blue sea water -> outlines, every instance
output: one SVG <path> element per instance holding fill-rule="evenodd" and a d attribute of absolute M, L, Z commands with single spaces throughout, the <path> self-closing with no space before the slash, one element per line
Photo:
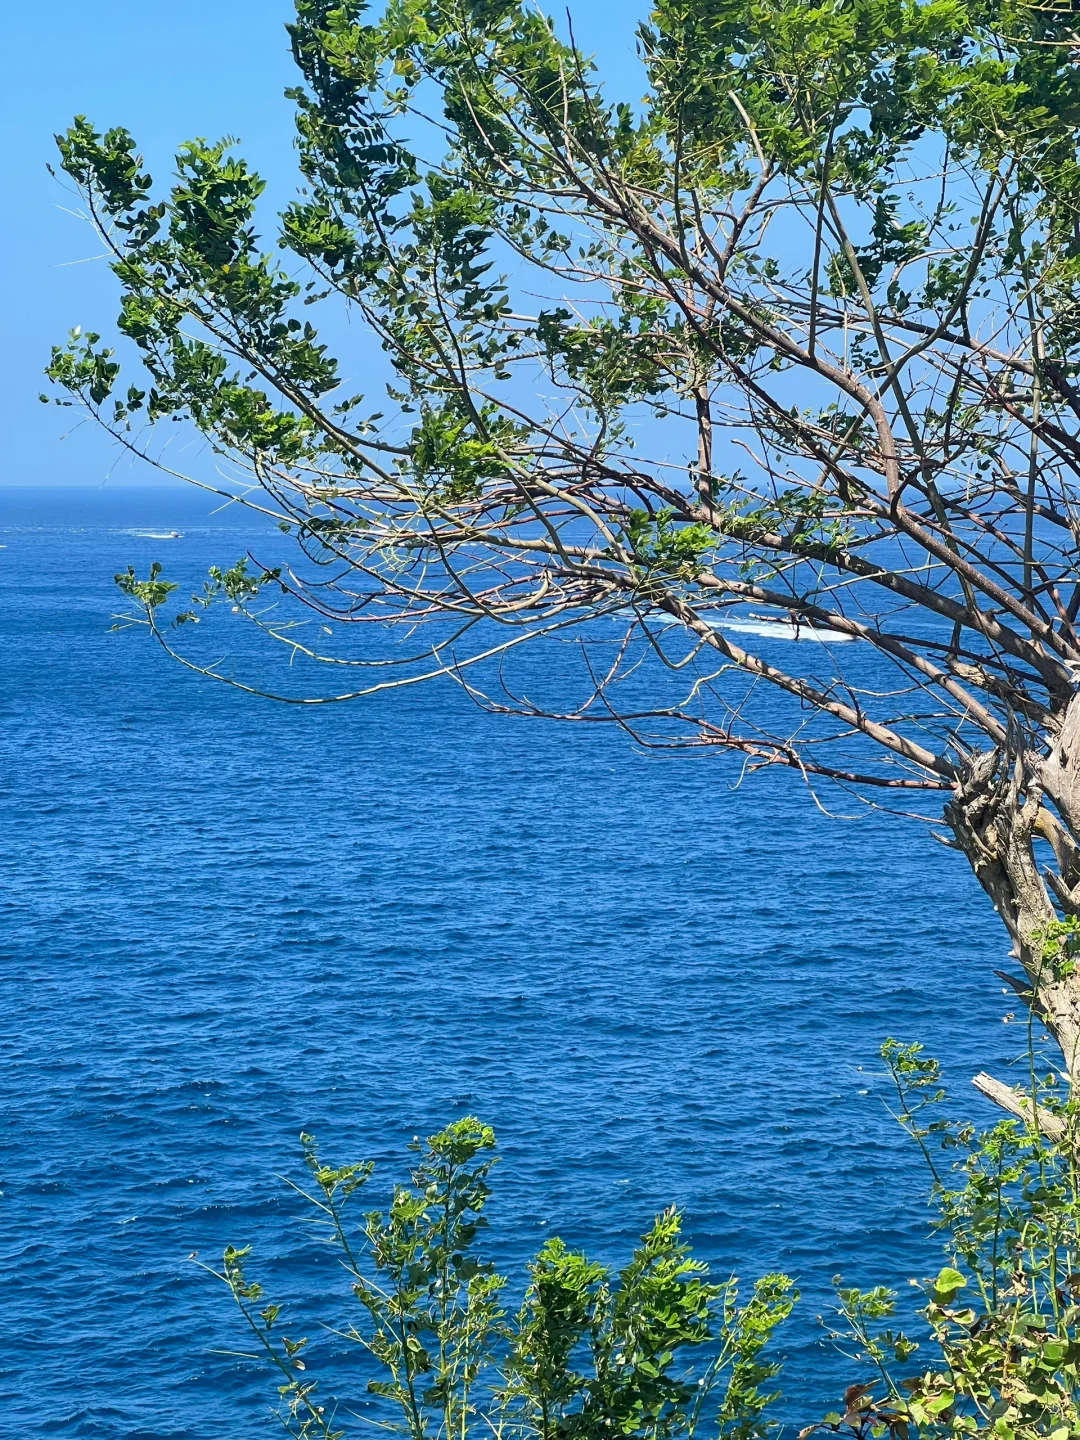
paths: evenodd
<path fill-rule="evenodd" d="M 136 631 L 110 633 L 116 569 L 160 558 L 185 579 L 270 540 L 257 518 L 218 513 L 194 491 L 0 490 L 0 1099 L 0 1329 L 4 1435 L 204 1440 L 274 1434 L 271 1379 L 230 1352 L 246 1348 L 227 1295 L 190 1257 L 213 1263 L 226 1243 L 253 1244 L 251 1268 L 312 1340 L 310 1363 L 327 1390 L 354 1401 L 363 1390 L 358 1362 L 318 1326 L 348 1318 L 348 1294 L 334 1259 L 302 1221 L 304 1206 L 279 1176 L 300 1177 L 298 1131 L 315 1131 L 329 1159 L 376 1158 L 378 1194 L 404 1173 L 409 1139 L 470 1111 L 496 1126 L 501 1150 L 486 1244 L 511 1272 L 551 1234 L 616 1263 L 661 1206 L 680 1204 L 694 1248 L 722 1274 L 786 1269 L 804 1296 L 783 1336 L 785 1419 L 802 1424 L 829 1408 L 853 1369 L 823 1338 L 833 1279 L 899 1285 L 938 1268 L 940 1242 L 929 1233 L 920 1159 L 883 1107 L 874 1054 L 884 1035 L 921 1039 L 941 1057 L 963 1107 L 984 1114 L 966 1082 L 982 1066 L 1004 1073 L 1022 1038 L 1001 1023 L 1003 935 L 965 865 L 915 822 L 884 814 L 830 819 L 790 774 L 758 774 L 737 786 L 737 762 L 640 754 L 619 731 L 487 715 L 449 682 L 328 709 L 298 710 L 235 693 L 178 669 Z M 135 532 L 176 528 L 183 538 L 164 543 Z"/>

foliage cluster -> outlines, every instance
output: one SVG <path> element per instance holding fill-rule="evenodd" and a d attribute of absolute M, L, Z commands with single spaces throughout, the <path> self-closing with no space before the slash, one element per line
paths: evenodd
<path fill-rule="evenodd" d="M 1055 1072 L 1032 1078 L 1039 1108 L 1028 1125 L 1007 1118 L 984 1132 L 939 1116 L 944 1095 L 938 1063 L 922 1055 L 920 1046 L 889 1042 L 882 1048 L 898 1101 L 897 1118 L 921 1148 L 931 1171 L 938 1226 L 944 1238 L 948 1262 L 925 1288 L 924 1328 L 918 1339 L 884 1322 L 895 1319 L 895 1296 L 884 1290 L 840 1290 L 841 1309 L 861 1358 L 878 1372 L 873 1380 L 849 1392 L 845 1414 L 827 1416 L 828 1429 L 860 1434 L 920 1435 L 1067 1440 L 1080 1433 L 1080 1198 L 1076 1152 L 1078 1133 L 1076 1107 Z M 1052 1143 L 1042 1131 L 1048 1116 L 1061 1124 Z"/>
<path fill-rule="evenodd" d="M 616 617 L 627 629 L 619 664 L 589 664 L 588 717 L 625 723 L 643 743 L 717 746 L 866 789 L 953 790 L 979 749 L 1020 733 L 1037 757 L 1070 695 L 1079 652 L 1074 489 L 1080 467 L 1075 342 L 1080 332 L 1080 73 L 1070 12 L 1002 0 L 658 0 L 638 34 L 644 98 L 614 99 L 568 29 L 519 0 L 297 0 L 291 34 L 301 189 L 265 242 L 255 226 L 263 185 L 227 140 L 181 145 L 173 185 L 159 194 L 128 132 L 78 118 L 58 140 L 61 162 L 102 237 L 122 294 L 117 327 L 140 374 L 123 392 L 114 348 L 79 331 L 54 350 L 48 373 L 67 400 L 84 405 L 132 452 L 165 465 L 156 422 L 193 423 L 233 480 L 249 481 L 312 564 L 294 569 L 286 594 L 357 640 L 389 621 L 427 642 L 400 656 L 400 684 L 423 672 L 463 678 L 471 665 L 546 635 Z M 726 622 L 749 604 L 859 642 L 854 668 L 829 655 L 824 677 L 736 640 Z M 617 688 L 648 654 L 696 679 L 674 700 L 628 716 Z M 388 684 L 385 646 L 307 647 L 334 669 L 373 666 L 340 700 Z M 158 583 L 126 591 L 138 620 L 171 649 Z M 295 634 L 240 598 L 239 611 L 290 646 Z M 783 697 L 779 709 L 754 719 L 753 692 L 764 681 Z M 367 355 L 330 353 L 344 318 Z M 363 372 L 386 394 L 368 399 L 348 378 Z M 228 666 L 203 669 L 238 684 Z"/>
<path fill-rule="evenodd" d="M 413 1147 L 419 1156 L 408 1185 L 396 1185 L 387 1211 L 372 1210 L 354 1224 L 348 1209 L 373 1172 L 370 1163 L 328 1167 L 310 1136 L 302 1137 L 310 1184 L 303 1192 L 347 1273 L 360 1317 L 334 1334 L 364 1355 L 369 1391 L 384 1407 L 364 1416 L 415 1440 L 488 1434 L 549 1440 L 603 1440 L 618 1436 L 684 1440 L 701 1433 L 729 1440 L 759 1440 L 778 1428 L 776 1332 L 799 1298 L 788 1276 L 767 1274 L 741 1303 L 735 1279 L 716 1281 L 681 1239 L 681 1217 L 674 1209 L 661 1213 L 618 1273 L 550 1238 L 529 1265 L 523 1300 L 512 1310 L 503 1302 L 507 1282 L 480 1254 L 495 1137 L 489 1128 L 469 1116 Z M 1054 1073 L 1038 1078 L 1039 1113 L 1062 1122 L 1052 1144 L 1039 1128 L 1006 1118 L 982 1133 L 941 1113 L 946 1097 L 938 1065 L 917 1046 L 888 1041 L 881 1051 L 896 1099 L 896 1117 L 920 1148 L 932 1175 L 932 1199 L 947 1261 L 934 1278 L 920 1282 L 919 1323 L 898 1323 L 897 1294 L 880 1285 L 865 1291 L 837 1284 L 839 1326 L 830 1333 L 857 1370 L 839 1408 L 802 1427 L 801 1440 L 832 1433 L 846 1440 L 1071 1440 L 1080 1435 L 1080 1192 L 1076 1159 L 1077 1114 Z M 302 1356 L 308 1339 L 285 1337 L 281 1314 L 244 1271 L 248 1252 L 228 1249 L 221 1278 L 227 1283 L 265 1360 L 280 1373 L 281 1418 L 295 1437 L 344 1436 L 352 1411 L 324 1402 Z"/>
<path fill-rule="evenodd" d="M 385 1403 L 374 1419 L 412 1440 L 448 1440 L 483 1434 L 577 1440 L 638 1435 L 690 1440 L 700 1427 L 734 1440 L 756 1440 L 767 1432 L 763 1416 L 778 1366 L 761 1355 L 774 1327 L 789 1314 L 794 1296 L 786 1276 L 766 1275 L 741 1304 L 734 1280 L 715 1282 L 681 1239 L 681 1216 L 672 1208 L 659 1215 L 618 1274 L 550 1238 L 529 1265 L 524 1298 L 511 1314 L 502 1303 L 506 1282 L 478 1252 L 495 1141 L 492 1129 L 467 1116 L 413 1148 L 420 1153 L 409 1185 L 396 1185 L 387 1211 L 369 1211 L 355 1227 L 347 1211 L 373 1170 L 369 1163 L 330 1167 L 320 1159 L 312 1136 L 301 1137 L 310 1181 L 306 1195 L 349 1278 L 360 1317 L 337 1334 L 367 1357 L 370 1394 Z M 281 1418 L 296 1437 L 340 1437 L 345 1412 L 327 1411 L 302 1357 L 308 1340 L 284 1335 L 279 1306 L 265 1303 L 261 1287 L 244 1273 L 247 1251 L 229 1248 L 222 1273 L 264 1358 L 280 1373 Z"/>

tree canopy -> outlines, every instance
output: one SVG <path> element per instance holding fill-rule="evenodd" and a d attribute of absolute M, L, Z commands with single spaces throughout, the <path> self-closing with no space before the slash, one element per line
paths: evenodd
<path fill-rule="evenodd" d="M 62 162 L 105 240 L 122 295 L 118 326 L 141 366 L 130 386 L 101 337 L 77 333 L 53 354 L 48 374 L 135 452 L 163 465 L 156 426 L 191 421 L 299 544 L 293 567 L 216 569 L 197 606 L 165 621 L 170 584 L 159 572 L 119 579 L 159 641 L 182 656 L 184 626 L 221 595 L 290 647 L 360 673 L 335 699 L 443 673 L 501 709 L 539 708 L 486 682 L 479 662 L 570 630 L 582 637 L 583 689 L 567 718 L 619 722 L 644 744 L 718 747 L 877 795 L 937 790 L 950 828 L 1009 929 L 1024 975 L 1013 980 L 1072 1059 L 1080 1038 L 1080 983 L 1071 976 L 1080 900 L 1080 666 L 1077 479 L 1080 474 L 1080 45 L 1070 9 L 1000 0 L 659 0 L 638 38 L 646 94 L 615 100 L 569 30 L 518 0 L 392 0 L 383 8 L 298 0 L 291 30 L 301 191 L 280 217 L 276 249 L 255 230 L 262 183 L 227 142 L 182 145 L 171 190 L 157 192 L 129 133 L 80 119 L 58 140 Z M 261 610 L 263 589 L 279 590 L 352 639 L 338 656 Z M 359 320 L 338 357 L 324 335 L 345 313 Z M 635 684 L 643 658 L 669 677 L 666 689 Z M 348 377 L 366 369 L 380 395 L 369 399 Z"/>

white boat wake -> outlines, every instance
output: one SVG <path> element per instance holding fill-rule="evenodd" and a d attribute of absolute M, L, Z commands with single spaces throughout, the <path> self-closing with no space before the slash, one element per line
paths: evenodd
<path fill-rule="evenodd" d="M 795 625 L 789 622 L 722 621 L 719 628 L 742 633 L 789 641 L 815 641 L 821 643 L 843 643 L 858 638 L 849 634 L 806 624 Z"/>

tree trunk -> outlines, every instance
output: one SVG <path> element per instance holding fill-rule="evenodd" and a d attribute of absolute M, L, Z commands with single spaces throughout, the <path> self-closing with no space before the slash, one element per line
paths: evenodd
<path fill-rule="evenodd" d="M 1006 927 L 1025 979 L 1006 976 L 1061 1049 L 1067 1077 L 1080 1079 L 1080 972 L 1074 973 L 1055 923 L 1066 917 L 1080 917 L 1080 694 L 1074 694 L 1049 725 L 1050 752 L 1035 749 L 1017 721 L 1011 726 L 1007 744 L 980 753 L 967 765 L 945 810 L 946 821 Z M 1014 1113 L 1032 1113 L 1029 1099 L 1010 1093 L 1021 1109 L 1004 1101 L 990 1077 L 980 1076 L 978 1088 Z M 1037 855 L 1035 842 L 1043 842 L 1043 855 Z"/>

